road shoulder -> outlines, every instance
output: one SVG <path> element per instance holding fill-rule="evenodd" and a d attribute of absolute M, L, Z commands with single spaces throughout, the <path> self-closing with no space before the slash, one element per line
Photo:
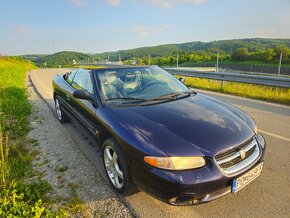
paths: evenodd
<path fill-rule="evenodd" d="M 33 109 L 30 121 L 32 129 L 28 136 L 36 141 L 35 146 L 38 146 L 39 153 L 33 164 L 36 171 L 41 173 L 44 180 L 48 181 L 52 187 L 52 190 L 49 194 L 52 204 L 61 205 L 69 205 L 69 203 L 79 203 L 79 205 L 84 207 L 80 215 L 87 217 L 133 217 L 130 211 L 112 190 L 103 179 L 100 174 L 85 156 L 80 151 L 75 143 L 71 138 L 70 134 L 66 128 L 60 124 L 46 104 L 35 91 L 30 82 L 27 87 L 30 95 L 29 99 Z"/>

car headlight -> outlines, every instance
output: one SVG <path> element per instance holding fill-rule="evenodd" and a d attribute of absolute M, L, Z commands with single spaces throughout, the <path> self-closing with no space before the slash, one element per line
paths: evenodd
<path fill-rule="evenodd" d="M 154 167 L 163 169 L 172 170 L 185 170 L 197 168 L 201 167 L 205 165 L 205 159 L 202 157 L 161 157 L 145 156 L 144 159 L 145 162 L 150 165 Z"/>
<path fill-rule="evenodd" d="M 255 124 L 254 131 L 257 136 L 258 132 L 258 129 L 256 125 Z"/>

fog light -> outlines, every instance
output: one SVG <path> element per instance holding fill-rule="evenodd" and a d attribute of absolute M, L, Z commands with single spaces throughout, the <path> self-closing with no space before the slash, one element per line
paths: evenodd
<path fill-rule="evenodd" d="M 198 204 L 199 201 L 192 196 L 178 196 L 173 198 L 172 198 L 169 200 L 170 204 L 178 206 L 193 205 Z"/>

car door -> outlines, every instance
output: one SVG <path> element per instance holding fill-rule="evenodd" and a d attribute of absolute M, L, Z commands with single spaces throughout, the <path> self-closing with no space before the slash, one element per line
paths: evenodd
<path fill-rule="evenodd" d="M 72 86 L 71 85 L 72 81 L 78 70 L 73 70 L 68 76 L 68 77 L 63 84 L 63 85 L 58 88 L 62 90 L 58 92 L 58 96 L 61 102 L 60 102 L 63 108 L 69 117 L 71 117 L 75 118 L 75 114 L 72 106 L 70 100 L 71 99 L 73 95 L 72 95 L 74 90 Z"/>
<path fill-rule="evenodd" d="M 97 128 L 96 117 L 96 108 L 97 106 L 91 102 L 87 100 L 75 98 L 76 97 L 71 96 L 70 99 L 70 103 L 74 109 L 75 112 L 77 116 L 77 118 L 91 133 L 95 135 Z M 74 77 L 72 82 L 71 85 L 74 90 L 77 90 L 86 89 L 89 93 L 94 95 L 93 86 L 91 75 L 91 72 L 87 70 L 81 69 L 79 69 Z"/>

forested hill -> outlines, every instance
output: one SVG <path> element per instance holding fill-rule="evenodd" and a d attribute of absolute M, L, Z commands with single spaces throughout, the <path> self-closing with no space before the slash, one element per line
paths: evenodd
<path fill-rule="evenodd" d="M 61 66 L 63 67 L 72 65 L 74 60 L 77 61 L 87 61 L 90 57 L 91 59 L 91 55 L 86 54 L 77 52 L 69 51 L 62 51 L 64 52 L 59 52 L 54 54 L 48 55 L 25 55 L 21 56 L 25 59 L 28 59 L 36 63 L 36 65 L 40 66 L 44 66 L 46 64 L 47 67 L 57 67 Z"/>
<path fill-rule="evenodd" d="M 203 42 L 199 41 L 183 43 L 179 44 L 170 44 L 154 46 L 137 48 L 133 49 L 116 51 L 112 52 L 107 52 L 98 54 L 95 56 L 100 56 L 104 58 L 109 55 L 113 59 L 118 59 L 119 53 L 124 60 L 134 55 L 141 57 L 149 54 L 154 57 L 155 56 L 167 56 L 172 55 L 176 53 L 187 53 L 195 51 L 210 51 L 215 52 L 219 50 L 223 52 L 231 54 L 238 48 L 247 48 L 249 52 L 255 52 L 273 48 L 278 45 L 283 44 L 290 48 L 290 39 L 274 39 L 254 38 L 249 39 L 240 39 L 226 40 L 222 40 L 207 42 Z"/>
<path fill-rule="evenodd" d="M 216 56 L 219 52 L 220 61 L 228 61 L 239 62 L 252 61 L 256 63 L 276 64 L 279 59 L 281 53 L 283 53 L 283 63 L 290 65 L 290 39 L 274 39 L 253 38 L 249 39 L 243 39 L 223 40 L 207 42 L 200 42 L 200 41 L 177 44 L 170 44 L 124 50 L 94 54 L 94 55 L 68 51 L 61 52 L 50 55 L 26 55 L 21 57 L 28 59 L 34 62 L 39 66 L 56 67 L 62 66 L 63 67 L 72 65 L 75 59 L 77 63 L 90 62 L 100 60 L 119 61 L 119 56 L 125 64 L 131 64 L 134 56 L 137 64 L 154 64 L 164 66 L 170 66 L 176 64 L 176 54 L 179 53 L 179 64 L 186 66 L 190 66 L 193 64 L 201 64 L 210 62 L 216 60 Z"/>

